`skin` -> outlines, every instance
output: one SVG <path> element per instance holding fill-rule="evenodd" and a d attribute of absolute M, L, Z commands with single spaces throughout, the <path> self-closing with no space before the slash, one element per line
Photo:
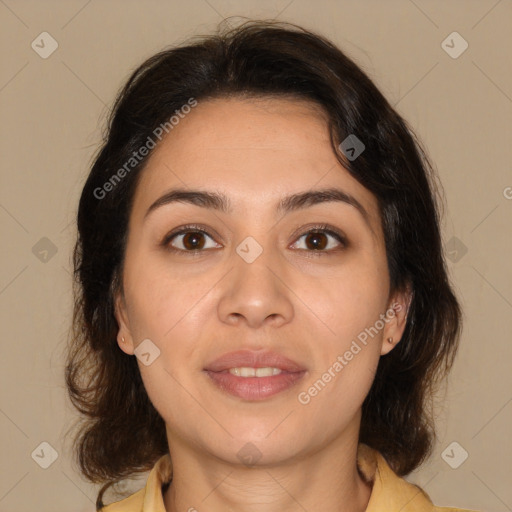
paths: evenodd
<path fill-rule="evenodd" d="M 167 511 L 207 510 L 211 512 L 242 511 L 288 512 L 300 510 L 365 511 L 372 489 L 357 472 L 356 457 L 362 403 L 370 389 L 380 357 L 393 349 L 403 333 L 410 293 L 391 293 L 383 235 L 376 197 L 356 181 L 337 160 L 330 145 L 326 119 L 317 105 L 294 99 L 218 99 L 199 102 L 159 144 L 149 159 L 137 189 L 130 217 L 122 293 L 116 297 L 116 315 L 119 325 L 118 346 L 129 355 L 148 337 L 161 353 L 148 367 L 137 359 L 147 393 L 166 423 L 168 443 L 174 470 L 173 480 L 163 499 Z M 272 349 L 303 365 L 308 372 L 295 387 L 259 402 L 243 400 L 220 391 L 203 371 L 206 364 L 225 353 L 240 349 Z M 298 393 L 305 391 L 347 351 L 359 333 L 373 324 L 395 303 L 396 314 L 306 406 L 298 402 Z M 369 213 L 369 226 L 355 207 L 342 202 L 326 202 L 278 216 L 274 209 L 279 200 L 288 194 L 335 186 L 353 195 Z M 172 203 L 156 209 L 144 219 L 148 207 L 167 191 L 175 187 L 223 192 L 232 201 L 232 214 L 185 203 Z M 168 243 L 184 252 L 173 253 L 159 244 L 171 230 L 189 223 L 198 224 L 210 234 L 199 239 L 204 248 L 194 257 L 181 235 Z M 306 233 L 322 222 L 343 232 L 348 240 L 346 246 L 327 233 L 319 239 L 324 248 L 316 251 Z M 264 249 L 260 256 L 249 264 L 236 253 L 237 246 L 249 235 Z M 236 454 L 248 442 L 257 447 L 262 456 L 251 468 L 243 465 Z M 392 336 L 396 344 L 385 341 Z"/>

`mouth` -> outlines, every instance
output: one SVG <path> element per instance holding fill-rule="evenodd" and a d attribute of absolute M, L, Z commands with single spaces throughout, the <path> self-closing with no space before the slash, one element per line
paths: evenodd
<path fill-rule="evenodd" d="M 226 354 L 206 366 L 204 370 L 215 386 L 223 392 L 250 401 L 258 401 L 266 399 L 283 392 L 297 384 L 304 376 L 307 370 L 295 362 L 279 354 L 272 352 L 257 352 L 245 350 Z"/>

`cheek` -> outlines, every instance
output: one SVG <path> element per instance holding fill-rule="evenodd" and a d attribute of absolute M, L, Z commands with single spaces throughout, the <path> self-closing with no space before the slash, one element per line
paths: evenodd
<path fill-rule="evenodd" d="M 194 409 L 194 404 L 186 390 L 192 388 L 189 378 L 192 368 L 186 365 L 193 359 L 197 337 L 201 331 L 200 315 L 204 315 L 203 303 L 199 300 L 211 286 L 199 279 L 184 279 L 178 275 L 171 273 L 172 269 L 162 266 L 156 260 L 140 255 L 127 262 L 125 269 L 126 296 L 131 330 L 136 346 L 144 339 L 149 339 L 158 347 L 159 355 L 148 367 L 138 360 L 139 370 L 149 399 L 168 424 L 180 424 L 183 420 L 176 411 L 191 410 L 200 415 L 200 410 Z"/>
<path fill-rule="evenodd" d="M 303 412 L 313 418 L 323 417 L 327 420 L 324 426 L 326 431 L 332 429 L 336 430 L 340 424 L 346 424 L 356 415 L 369 391 L 373 382 L 380 355 L 377 343 L 363 343 L 358 340 L 349 337 L 328 346 L 329 353 L 324 364 L 320 365 L 313 370 L 307 383 L 299 389 L 298 402 L 304 407 Z"/>
<path fill-rule="evenodd" d="M 314 286 L 309 280 L 303 283 L 303 294 L 307 299 L 306 303 L 316 315 L 318 328 L 325 334 L 326 339 L 332 338 L 336 349 L 342 348 L 341 342 L 345 343 L 374 324 L 385 310 L 388 296 L 388 284 L 387 275 L 375 261 L 365 262 L 361 260 L 345 266 L 329 276 L 315 281 Z"/>
<path fill-rule="evenodd" d="M 192 278 L 175 271 L 169 266 L 162 265 L 160 261 L 142 254 L 134 256 L 126 265 L 125 270 L 126 295 L 130 318 L 130 326 L 136 338 L 147 337 L 164 342 L 171 338 L 175 331 L 182 329 L 184 325 L 188 325 L 200 322 L 196 317 L 200 310 L 197 306 L 201 298 L 205 296 L 211 286 L 208 279 Z"/>
<path fill-rule="evenodd" d="M 382 336 L 382 329 L 375 329 L 376 325 L 381 326 L 380 315 L 385 312 L 388 289 L 387 275 L 376 262 L 369 257 L 368 262 L 362 258 L 352 264 L 340 269 L 328 279 L 317 280 L 315 287 L 303 285 L 308 289 L 308 302 L 316 314 L 314 318 L 317 329 L 315 352 L 317 362 L 305 387 L 301 388 L 306 394 L 302 403 L 309 401 L 308 407 L 320 414 L 330 409 L 348 417 L 356 412 L 362 403 L 372 384 L 380 356 L 380 343 Z"/>

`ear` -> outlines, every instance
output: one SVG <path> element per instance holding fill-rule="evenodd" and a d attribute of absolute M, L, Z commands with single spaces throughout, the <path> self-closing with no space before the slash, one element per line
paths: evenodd
<path fill-rule="evenodd" d="M 135 349 L 131 333 L 124 294 L 121 289 L 114 294 L 114 314 L 118 324 L 119 328 L 117 336 L 117 342 L 122 351 L 129 355 L 133 355 Z"/>
<path fill-rule="evenodd" d="M 400 341 L 404 332 L 408 315 L 409 309 L 413 296 L 412 286 L 408 283 L 405 290 L 400 291 L 391 296 L 387 309 L 385 314 L 387 318 L 383 332 L 383 337 L 381 343 L 381 356 L 389 353 Z M 387 340 L 392 337 L 392 342 Z"/>

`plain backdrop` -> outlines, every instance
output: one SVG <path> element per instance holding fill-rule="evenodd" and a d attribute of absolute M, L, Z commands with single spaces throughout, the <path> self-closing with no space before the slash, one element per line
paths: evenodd
<path fill-rule="evenodd" d="M 442 228 L 450 275 L 464 310 L 464 329 L 459 354 L 437 411 L 438 442 L 431 459 L 406 479 L 422 486 L 437 505 L 463 507 L 496 512 L 512 511 L 512 374 L 512 271 L 511 267 L 512 175 L 512 70 L 512 2 L 508 0 L 372 0 L 346 1 L 324 0 L 177 0 L 171 1 L 71 0 L 0 0 L 0 113 L 0 152 L 1 164 L 0 219 L 2 242 L 0 296 L 2 339 L 0 365 L 0 512 L 92 512 L 98 488 L 84 480 L 71 460 L 71 445 L 63 436 L 77 417 L 68 401 L 63 378 L 65 349 L 71 321 L 71 252 L 75 235 L 74 218 L 79 194 L 101 134 L 107 112 L 118 89 L 138 63 L 167 46 L 181 43 L 190 36 L 210 33 L 225 16 L 288 20 L 318 32 L 333 40 L 366 71 L 419 136 L 434 163 L 444 187 L 446 202 Z M 133 491 L 144 484 L 147 474 L 131 483 Z"/>

